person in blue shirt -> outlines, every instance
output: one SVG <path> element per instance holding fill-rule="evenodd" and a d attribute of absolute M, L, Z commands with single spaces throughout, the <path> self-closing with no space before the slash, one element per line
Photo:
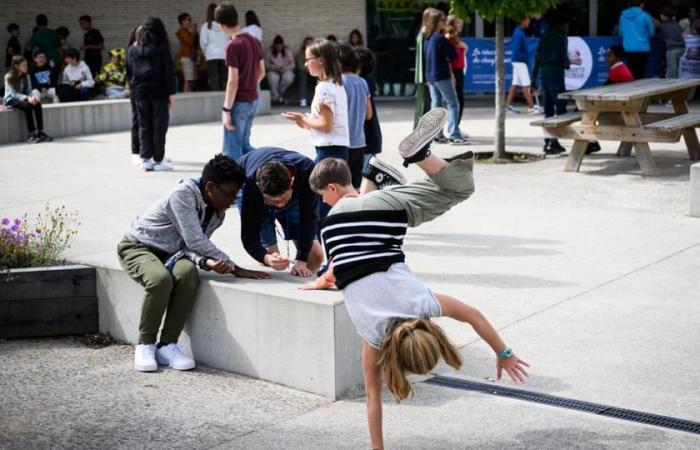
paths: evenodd
<path fill-rule="evenodd" d="M 512 56 L 512 80 L 506 103 L 506 110 L 516 113 L 519 113 L 512 105 L 518 87 L 522 88 L 528 107 L 528 112 L 532 114 L 539 113 L 539 108 L 534 107 L 530 86 L 531 82 L 529 74 L 527 45 L 525 31 L 530 25 L 530 19 L 526 16 L 521 19 L 519 25 L 515 29 L 511 38 Z"/>
<path fill-rule="evenodd" d="M 628 3 L 629 7 L 622 12 L 619 21 L 619 35 L 621 36 L 626 58 L 626 62 L 633 75 L 635 80 L 644 78 L 646 66 L 651 46 L 650 42 L 655 32 L 655 28 L 651 18 L 643 9 L 644 3 L 640 0 L 630 0 Z"/>
<path fill-rule="evenodd" d="M 425 78 L 428 84 L 431 100 L 431 109 L 442 107 L 444 101 L 448 111 L 448 130 L 450 135 L 448 140 L 443 136 L 442 132 L 436 137 L 436 141 L 441 142 L 464 143 L 464 137 L 459 128 L 459 105 L 455 88 L 453 84 L 452 75 L 450 64 L 457 56 L 455 48 L 441 32 L 446 24 L 445 14 L 434 8 L 428 8 L 424 33 L 426 37 L 424 45 Z"/>

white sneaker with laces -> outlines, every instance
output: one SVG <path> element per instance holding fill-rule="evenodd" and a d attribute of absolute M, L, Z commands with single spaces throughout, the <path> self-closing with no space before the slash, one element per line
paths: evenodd
<path fill-rule="evenodd" d="M 132 154 L 131 157 L 131 162 L 132 164 L 137 166 L 141 164 L 142 160 L 139 154 Z"/>
<path fill-rule="evenodd" d="M 146 171 L 152 171 L 154 168 L 155 162 L 151 159 L 141 159 L 140 166 L 140 168 Z"/>
<path fill-rule="evenodd" d="M 155 171 L 172 171 L 174 166 L 164 159 L 160 162 L 154 164 L 153 169 Z"/>
<path fill-rule="evenodd" d="M 134 367 L 137 371 L 145 372 L 156 371 L 158 367 L 156 360 L 156 346 L 153 344 L 139 344 L 135 346 Z"/>
<path fill-rule="evenodd" d="M 163 346 L 156 350 L 156 361 L 161 365 L 178 370 L 189 370 L 195 368 L 195 361 L 191 358 L 183 354 L 178 345 L 173 343 Z"/>

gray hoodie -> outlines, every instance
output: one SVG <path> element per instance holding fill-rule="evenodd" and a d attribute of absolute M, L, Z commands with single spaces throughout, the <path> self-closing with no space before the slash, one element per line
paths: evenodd
<path fill-rule="evenodd" d="M 201 193 L 198 179 L 187 179 L 180 182 L 173 190 L 168 197 L 156 203 L 142 215 L 133 220 L 126 234 L 126 239 L 163 252 L 170 255 L 183 251 L 187 257 L 201 267 L 203 258 L 218 259 L 231 263 L 230 258 L 209 240 L 214 231 L 222 225 L 226 212 L 214 212 L 206 229 L 203 230 L 206 206 Z"/>

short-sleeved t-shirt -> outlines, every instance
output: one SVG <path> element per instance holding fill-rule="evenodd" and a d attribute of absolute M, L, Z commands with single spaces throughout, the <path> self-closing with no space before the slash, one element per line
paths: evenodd
<path fill-rule="evenodd" d="M 373 347 L 379 349 L 388 331 L 397 320 L 408 319 L 426 319 L 443 315 L 442 310 L 434 294 L 427 286 L 417 279 L 405 263 L 396 263 L 391 265 L 387 271 L 373 273 L 350 283 L 342 291 L 347 311 L 359 335 Z"/>
<path fill-rule="evenodd" d="M 99 30 L 93 28 L 88 31 L 84 33 L 84 45 L 99 45 L 104 43 L 104 39 Z M 101 64 L 102 56 L 101 50 L 93 49 L 85 49 L 85 55 L 84 59 L 89 66 L 93 63 L 98 65 Z"/>
<path fill-rule="evenodd" d="M 315 118 L 320 117 L 320 111 L 321 105 L 325 105 L 331 110 L 333 117 L 333 126 L 330 133 L 310 129 L 311 139 L 314 146 L 349 146 L 348 113 L 348 104 L 347 95 L 343 86 L 337 84 L 331 81 L 326 80 L 318 82 L 312 103 L 310 117 Z"/>
<path fill-rule="evenodd" d="M 239 33 L 226 45 L 226 67 L 238 68 L 238 88 L 236 93 L 235 102 L 252 102 L 258 98 L 258 72 L 263 55 L 261 45 L 256 38 L 246 33 Z"/>
<path fill-rule="evenodd" d="M 343 86 L 346 91 L 348 106 L 349 144 L 349 148 L 361 148 L 366 146 L 366 142 L 364 130 L 366 115 L 366 106 L 369 95 L 369 89 L 366 81 L 357 75 L 351 74 L 342 74 Z"/>

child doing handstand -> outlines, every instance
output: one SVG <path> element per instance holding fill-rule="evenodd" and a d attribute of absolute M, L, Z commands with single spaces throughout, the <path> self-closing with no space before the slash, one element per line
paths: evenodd
<path fill-rule="evenodd" d="M 444 126 L 448 115 L 444 108 L 432 110 L 422 117 L 417 127 L 399 146 L 399 151 L 406 163 L 415 163 L 429 175 L 423 180 L 358 195 L 351 183 L 351 175 L 346 162 L 332 157 L 319 162 L 310 175 L 310 186 L 332 207 L 322 227 L 321 236 L 331 267 L 323 277 L 302 287 L 306 289 L 325 289 L 335 285 L 343 291 L 346 307 L 359 335 L 363 338 L 362 361 L 366 392 L 369 432 L 373 450 L 383 448 L 381 398 L 382 376 L 397 402 L 412 395 L 412 388 L 406 377 L 406 372 L 425 374 L 432 370 L 441 357 L 452 367 L 459 369 L 462 363 L 459 351 L 446 337 L 441 328 L 430 321 L 431 317 L 446 316 L 470 324 L 497 354 L 497 373 L 499 380 L 504 369 L 515 382 L 523 382 L 527 375 L 526 362 L 518 358 L 499 336 L 495 329 L 479 311 L 448 295 L 435 293 L 417 279 L 404 262 L 405 256 L 401 248 L 407 227 L 414 227 L 438 217 L 457 204 L 467 199 L 474 191 L 471 158 L 457 157 L 451 163 L 432 154 L 428 145 Z"/>

